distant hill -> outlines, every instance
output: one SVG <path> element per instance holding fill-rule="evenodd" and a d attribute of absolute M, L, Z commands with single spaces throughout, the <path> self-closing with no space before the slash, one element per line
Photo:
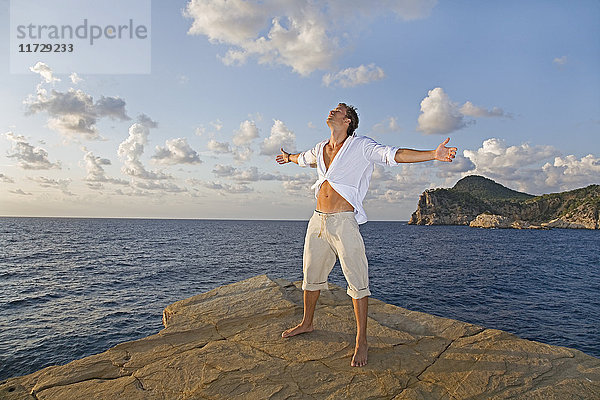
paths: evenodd
<path fill-rule="evenodd" d="M 451 189 L 436 189 L 425 191 L 420 197 L 416 211 L 412 214 L 409 224 L 426 225 L 467 225 L 479 227 L 548 228 L 552 227 L 569 228 L 599 229 L 600 185 L 591 185 L 587 187 L 570 191 L 536 196 L 516 191 L 499 184 L 492 180 L 481 176 L 473 175 L 461 179 Z"/>
<path fill-rule="evenodd" d="M 525 200 L 536 196 L 510 189 L 490 179 L 477 175 L 470 175 L 459 180 L 450 191 L 465 192 L 475 197 L 486 200 Z"/>

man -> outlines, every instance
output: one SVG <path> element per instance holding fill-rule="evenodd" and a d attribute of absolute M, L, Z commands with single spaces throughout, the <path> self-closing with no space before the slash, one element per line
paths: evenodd
<path fill-rule="evenodd" d="M 301 166 L 317 166 L 318 179 L 314 186 L 317 200 L 316 209 L 308 224 L 305 240 L 303 259 L 303 285 L 304 316 L 300 324 L 283 332 L 284 338 L 313 331 L 313 318 L 317 300 L 321 289 L 328 289 L 327 278 L 334 265 L 337 256 L 348 284 L 347 293 L 352 299 L 357 327 L 355 351 L 350 365 L 361 367 L 367 364 L 367 318 L 369 289 L 368 284 L 368 267 L 363 241 L 357 225 L 367 222 L 367 217 L 362 205 L 375 164 L 388 165 L 436 160 L 451 162 L 458 148 L 447 148 L 448 138 L 434 150 L 422 151 L 382 145 L 367 137 L 353 134 L 358 126 L 358 116 L 354 107 L 341 103 L 327 116 L 327 124 L 332 132 L 330 138 L 319 143 L 311 150 L 296 154 L 287 153 L 282 149 L 276 160 L 279 164 L 293 162 Z"/>

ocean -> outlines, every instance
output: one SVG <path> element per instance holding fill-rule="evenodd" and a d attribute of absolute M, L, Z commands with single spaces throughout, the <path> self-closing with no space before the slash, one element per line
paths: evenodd
<path fill-rule="evenodd" d="M 162 328 L 161 311 L 169 304 L 219 286 L 262 274 L 294 281 L 302 278 L 302 247 L 307 221 L 171 220 L 131 219 L 20 218 L 0 217 L 0 379 L 31 373 L 46 366 L 60 364 L 101 352 L 121 342 L 138 339 L 158 332 Z M 370 266 L 370 285 L 373 297 L 403 307 L 511 332 L 523 338 L 574 348 L 600 358 L 600 232 L 584 230 L 487 230 L 458 226 L 413 226 L 403 222 L 371 222 L 361 226 Z M 338 263 L 329 280 L 345 288 L 345 282 Z"/>

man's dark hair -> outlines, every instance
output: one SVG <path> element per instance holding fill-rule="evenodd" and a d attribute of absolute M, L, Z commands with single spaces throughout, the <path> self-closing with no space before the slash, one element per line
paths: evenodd
<path fill-rule="evenodd" d="M 347 130 L 347 135 L 350 136 L 354 134 L 354 132 L 357 128 L 359 123 L 359 119 L 356 108 L 354 106 L 345 104 L 346 103 L 338 103 L 346 108 L 346 113 L 345 117 L 350 119 L 350 123 Z"/>

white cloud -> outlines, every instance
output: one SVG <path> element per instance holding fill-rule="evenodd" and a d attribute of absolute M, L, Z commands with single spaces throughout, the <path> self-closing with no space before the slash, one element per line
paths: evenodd
<path fill-rule="evenodd" d="M 251 167 L 246 170 L 237 172 L 239 173 L 232 177 L 233 180 L 241 182 L 266 181 L 271 181 L 275 180 L 280 181 L 288 178 L 279 174 L 274 174 L 262 172 L 258 171 L 258 167 Z"/>
<path fill-rule="evenodd" d="M 393 117 L 389 117 L 382 121 L 383 122 L 378 123 L 373 126 L 372 131 L 378 133 L 399 132 L 401 129 L 398 123 L 397 118 Z"/>
<path fill-rule="evenodd" d="M 220 142 L 214 139 L 214 137 L 209 140 L 207 144 L 208 149 L 218 154 L 232 153 L 234 161 L 237 163 L 242 163 L 250 160 L 253 153 L 252 149 L 250 147 L 253 141 L 259 137 L 259 131 L 254 121 L 246 120 L 241 123 L 239 129 L 235 131 L 235 134 L 232 139 L 235 146 L 231 146 L 228 142 Z M 218 120 L 211 123 L 215 129 L 220 130 L 222 127 L 222 122 Z"/>
<path fill-rule="evenodd" d="M 484 141 L 481 148 L 474 150 L 464 150 L 464 156 L 472 161 L 476 167 L 476 172 L 497 174 L 499 176 L 514 174 L 516 170 L 524 167 L 538 163 L 557 154 L 557 150 L 553 147 L 540 145 L 532 146 L 526 143 L 516 146 L 507 146 L 503 139 L 492 138 Z"/>
<path fill-rule="evenodd" d="M 218 132 L 223 128 L 223 123 L 218 118 L 217 120 L 210 122 L 211 128 Z M 196 127 L 195 134 L 198 136 L 203 136 L 208 130 L 204 125 L 200 125 L 197 129 Z"/>
<path fill-rule="evenodd" d="M 322 79 L 323 84 L 326 86 L 334 85 L 346 88 L 369 83 L 374 81 L 384 79 L 385 74 L 382 68 L 376 66 L 372 63 L 366 66 L 364 64 L 354 68 L 346 68 L 334 74 L 329 73 L 324 75 Z"/>
<path fill-rule="evenodd" d="M 245 184 L 229 184 L 217 182 L 211 181 L 213 182 L 202 182 L 201 180 L 200 184 L 206 188 L 218 191 L 221 195 L 232 194 L 248 193 L 254 191 L 251 187 Z"/>
<path fill-rule="evenodd" d="M 195 135 L 199 136 L 203 136 L 206 132 L 206 127 L 205 127 L 202 125 L 195 129 Z"/>
<path fill-rule="evenodd" d="M 14 180 L 6 175 L 2 173 L 0 173 L 0 182 L 5 183 L 14 183 Z"/>
<path fill-rule="evenodd" d="M 245 64 L 247 57 L 248 59 L 249 53 L 246 51 L 241 51 L 237 50 L 229 49 L 224 56 L 218 58 L 226 65 L 229 66 L 239 66 Z"/>
<path fill-rule="evenodd" d="M 560 57 L 554 58 L 553 63 L 554 64 L 560 67 L 560 66 L 564 66 L 568 61 L 568 60 L 567 56 L 564 56 Z"/>
<path fill-rule="evenodd" d="M 376 164 L 375 163 L 374 168 L 372 175 L 372 182 L 377 182 L 390 181 L 395 180 L 395 179 L 394 175 L 389 171 L 392 171 L 388 168 L 385 168 L 380 165 Z"/>
<path fill-rule="evenodd" d="M 485 176 L 513 189 L 530 193 L 544 193 L 550 188 L 544 183 L 545 175 L 540 167 L 541 163 L 548 159 L 558 155 L 558 150 L 551 146 L 541 145 L 533 146 L 527 143 L 519 145 L 507 146 L 503 140 L 495 138 L 484 140 L 481 148 L 474 150 L 463 150 L 464 157 L 468 158 L 476 167 L 470 173 Z"/>
<path fill-rule="evenodd" d="M 547 163 L 543 166 L 543 170 L 546 176 L 545 183 L 548 187 L 560 190 L 569 190 L 593 184 L 600 184 L 600 158 L 590 154 L 579 159 L 573 155 L 569 155 L 565 157 L 555 157 L 554 163 Z"/>
<path fill-rule="evenodd" d="M 214 139 L 210 139 L 208 143 L 207 144 L 208 149 L 214 152 L 215 153 L 220 154 L 231 153 L 232 151 L 228 142 L 219 142 Z"/>
<path fill-rule="evenodd" d="M 24 101 L 28 114 L 34 114 L 39 112 L 46 111 L 50 117 L 47 124 L 50 128 L 68 137 L 82 136 L 83 138 L 92 140 L 101 138 L 95 126 L 99 118 L 106 117 L 122 121 L 130 120 L 125 111 L 125 101 L 117 97 L 108 97 L 102 96 L 95 103 L 92 96 L 82 91 L 71 88 L 66 92 L 52 90 L 50 97 L 43 88 L 38 87 L 36 97 L 30 95 L 28 99 Z"/>
<path fill-rule="evenodd" d="M 284 181 L 290 178 L 279 173 L 275 174 L 267 173 L 259 171 L 257 167 L 251 167 L 245 170 L 237 169 L 231 166 L 217 164 L 212 172 L 218 177 L 225 178 L 244 183 L 260 181 Z"/>
<path fill-rule="evenodd" d="M 134 185 L 138 188 L 141 189 L 156 191 L 157 190 L 172 193 L 178 193 L 187 192 L 187 189 L 178 186 L 170 182 L 159 181 L 153 180 L 145 180 L 143 181 L 135 181 Z M 147 194 L 142 192 L 144 196 Z"/>
<path fill-rule="evenodd" d="M 257 112 L 252 114 L 253 113 L 248 114 L 248 117 L 256 121 L 261 122 L 263 119 L 263 115 L 259 112 Z"/>
<path fill-rule="evenodd" d="M 331 66 L 335 55 L 340 54 L 335 40 L 329 40 L 325 24 L 318 20 L 312 19 L 310 15 L 306 16 L 302 15 L 297 17 L 272 18 L 270 29 L 266 36 L 262 36 L 252 41 L 241 44 L 243 50 L 231 49 L 221 59 L 227 65 L 241 65 L 251 56 L 257 56 L 259 64 L 277 64 L 290 66 L 294 72 L 304 76 L 317 69 L 323 69 Z"/>
<path fill-rule="evenodd" d="M 95 102 L 93 110 L 98 117 L 109 117 L 115 120 L 119 120 L 123 121 L 130 120 L 126 113 L 125 108 L 126 102 L 118 97 L 110 97 L 100 96 L 100 99 Z M 143 113 L 139 118 L 147 117 Z"/>
<path fill-rule="evenodd" d="M 244 170 L 228 165 L 216 164 L 212 172 L 218 177 L 231 180 L 238 183 L 233 185 L 212 182 L 210 183 L 200 182 L 203 186 L 218 190 L 222 193 L 244 193 L 252 190 L 247 183 L 262 181 L 278 181 L 282 182 L 283 190 L 287 193 L 296 196 L 300 196 L 304 198 L 309 198 L 314 197 L 314 191 L 311 187 L 315 180 L 315 176 L 311 174 L 297 174 L 292 176 L 279 173 L 271 173 L 259 171 L 257 167 L 251 167 Z"/>
<path fill-rule="evenodd" d="M 476 168 L 475 164 L 470 159 L 460 155 L 461 154 L 457 154 L 454 160 L 450 163 L 445 163 L 444 167 L 437 170 L 436 175 L 441 178 L 452 179 L 459 178 Z"/>
<path fill-rule="evenodd" d="M 423 99 L 421 103 L 421 113 L 418 118 L 418 124 L 416 129 L 426 134 L 446 134 L 460 129 L 475 122 L 474 120 L 465 120 L 464 116 L 475 117 L 499 117 L 512 118 L 510 114 L 506 113 L 500 108 L 494 107 L 490 110 L 477 106 L 467 100 L 461 107 L 457 103 L 452 101 L 442 88 L 438 87 L 428 91 L 428 96 Z"/>
<path fill-rule="evenodd" d="M 147 142 L 147 138 L 149 133 L 149 128 L 139 123 L 135 123 L 129 127 L 129 137 L 119 145 L 118 151 L 118 155 L 124 160 L 123 173 L 133 176 L 143 175 L 145 169 L 139 160 L 144 151 L 144 146 Z"/>
<path fill-rule="evenodd" d="M 480 107 L 473 105 L 470 101 L 466 101 L 461 107 L 459 111 L 465 116 L 478 117 L 512 117 L 507 114 L 500 108 L 494 107 L 490 110 Z"/>
<path fill-rule="evenodd" d="M 156 128 L 158 127 L 158 123 L 150 118 L 149 116 L 143 113 L 139 114 L 136 118 L 137 122 L 149 128 Z"/>
<path fill-rule="evenodd" d="M 217 132 L 222 130 L 221 129 L 223 128 L 223 124 L 221 120 L 217 119 L 217 120 L 211 122 L 210 124 Z"/>
<path fill-rule="evenodd" d="M 124 185 L 128 184 L 126 180 L 111 178 L 107 177 L 104 166 L 111 165 L 111 161 L 105 158 L 95 156 L 92 152 L 84 148 L 85 153 L 83 159 L 86 172 L 86 176 L 84 179 L 88 184 L 88 186 L 94 189 L 102 189 L 102 183 L 110 183 Z"/>
<path fill-rule="evenodd" d="M 144 147 L 147 142 L 149 132 L 149 128 L 145 123 L 136 122 L 129 127 L 129 136 L 119 145 L 118 152 L 119 157 L 123 160 L 122 172 L 129 176 L 141 179 L 152 179 L 154 180 L 171 178 L 172 177 L 161 172 L 147 171 L 140 159 L 144 151 Z"/>
<path fill-rule="evenodd" d="M 242 163 L 246 162 L 250 160 L 252 155 L 253 155 L 253 152 L 251 148 L 247 146 L 240 146 L 236 147 L 232 150 L 233 156 L 234 161 L 237 163 Z"/>
<path fill-rule="evenodd" d="M 37 62 L 34 66 L 29 68 L 30 70 L 31 71 L 37 73 L 43 78 L 46 83 L 51 83 L 60 81 L 60 79 L 55 77 L 54 77 L 52 69 L 49 66 L 42 62 Z"/>
<path fill-rule="evenodd" d="M 293 176 L 288 176 L 286 180 L 281 183 L 283 187 L 285 192 L 294 196 L 301 196 L 305 198 L 309 198 L 314 199 L 314 191 L 311 187 L 314 183 L 316 179 L 315 175 L 307 174 L 297 174 Z"/>
<path fill-rule="evenodd" d="M 254 38 L 263 29 L 270 19 L 268 15 L 269 10 L 259 4 L 241 0 L 221 1 L 201 1 L 193 0 L 188 3 L 184 15 L 194 19 L 193 23 L 188 32 L 190 34 L 202 34 L 207 36 L 211 42 L 215 42 L 237 44 L 241 44 Z"/>
<path fill-rule="evenodd" d="M 278 120 L 274 120 L 274 123 L 272 127 L 270 136 L 264 139 L 260 146 L 261 149 L 260 154 L 267 155 L 275 155 L 280 153 L 280 148 L 282 147 L 289 152 L 296 152 L 296 137 L 294 133 L 286 127 L 282 121 Z"/>
<path fill-rule="evenodd" d="M 13 190 L 9 190 L 10 193 L 21 195 L 28 195 L 28 196 L 32 195 L 32 193 L 26 192 L 19 188 L 20 189 Z"/>
<path fill-rule="evenodd" d="M 80 77 L 79 77 L 77 73 L 74 72 L 68 76 L 73 84 L 77 84 L 84 80 Z"/>
<path fill-rule="evenodd" d="M 229 166 L 218 164 L 217 164 L 212 171 L 217 177 L 227 177 L 231 176 L 236 173 L 236 168 Z"/>
<path fill-rule="evenodd" d="M 424 1 L 410 0 L 404 1 L 388 0 L 376 2 L 329 0 L 318 2 L 307 0 L 267 0 L 259 2 L 252 2 L 240 0 L 190 0 L 183 14 L 194 20 L 187 34 L 206 36 L 211 43 L 230 46 L 225 55 L 219 58 L 228 65 L 237 65 L 245 63 L 249 58 L 256 58 L 260 64 L 276 64 L 288 66 L 301 75 L 307 75 L 316 69 L 328 69 L 344 49 L 343 43 L 348 43 L 348 36 L 354 34 L 372 18 L 380 14 L 395 14 L 406 20 L 426 17 L 437 1 Z"/>
<path fill-rule="evenodd" d="M 427 134 L 439 133 L 442 134 L 451 132 L 457 130 L 466 126 L 463 116 L 459 110 L 458 104 L 451 101 L 442 88 L 438 87 L 433 89 L 428 92 L 428 96 L 421 101 L 421 113 L 418 118 L 418 125 L 417 130 L 421 131 Z"/>
<path fill-rule="evenodd" d="M 39 147 L 35 147 L 26 141 L 25 136 L 17 135 L 11 132 L 4 134 L 12 144 L 11 149 L 7 155 L 10 158 L 15 158 L 18 162 L 20 167 L 24 169 L 35 170 L 42 170 L 56 168 L 60 169 L 60 163 L 53 163 L 49 160 L 47 151 Z"/>
<path fill-rule="evenodd" d="M 373 202 L 394 203 L 399 203 L 409 201 L 415 201 L 422 192 L 434 185 L 431 175 L 435 170 L 432 165 L 414 164 L 403 164 L 397 168 L 388 169 L 378 165 L 375 166 L 369 191 L 365 199 L 365 203 L 372 204 Z"/>
<path fill-rule="evenodd" d="M 69 191 L 68 187 L 71 183 L 71 179 L 55 179 L 43 177 L 38 177 L 36 178 L 28 178 L 31 180 L 39 184 L 39 186 L 46 188 L 51 188 L 61 190 L 65 195 L 73 196 L 74 194 Z"/>
<path fill-rule="evenodd" d="M 157 163 L 169 165 L 182 164 L 198 164 L 202 163 L 197 152 L 190 147 L 185 138 L 174 138 L 176 139 L 166 140 L 165 147 L 156 146 L 156 153 L 152 157 Z"/>
<path fill-rule="evenodd" d="M 232 142 L 237 146 L 247 145 L 251 143 L 255 139 L 259 137 L 258 129 L 254 121 L 246 120 L 241 123 L 239 129 L 233 137 Z"/>

